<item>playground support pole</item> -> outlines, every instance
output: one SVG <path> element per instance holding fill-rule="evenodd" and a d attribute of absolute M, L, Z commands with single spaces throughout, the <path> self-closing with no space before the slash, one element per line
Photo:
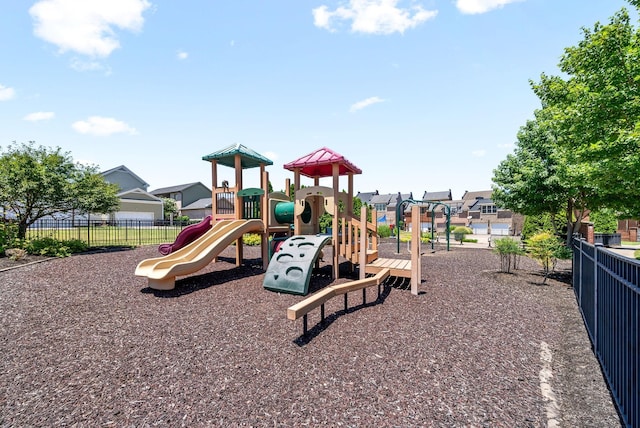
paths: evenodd
<path fill-rule="evenodd" d="M 360 230 L 359 228 L 360 236 L 359 265 L 359 279 L 364 279 L 366 274 L 367 251 L 368 247 L 367 226 L 367 218 L 366 214 L 367 210 L 365 205 L 362 205 L 360 212 Z"/>
<path fill-rule="evenodd" d="M 412 222 L 411 263 L 411 295 L 418 295 L 418 288 L 421 281 L 421 261 L 420 246 L 421 242 L 420 237 L 420 207 L 417 205 L 413 205 L 411 209 L 412 211 Z"/>

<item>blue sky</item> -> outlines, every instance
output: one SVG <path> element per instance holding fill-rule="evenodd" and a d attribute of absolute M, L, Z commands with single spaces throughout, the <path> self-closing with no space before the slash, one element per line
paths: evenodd
<path fill-rule="evenodd" d="M 576 45 L 582 38 L 581 27 L 592 27 L 596 21 L 606 23 L 617 10 L 633 8 L 623 0 L 311 0 L 301 1 L 49 0 L 33 1 L 4 1 L 0 7 L 0 54 L 4 59 L 0 71 L 0 146 L 29 141 L 69 151 L 75 160 L 97 164 L 102 171 L 124 164 L 155 188 L 200 181 L 211 187 L 210 164 L 201 157 L 232 144 L 240 143 L 274 160 L 268 170 L 275 190 L 283 189 L 285 178 L 294 178 L 282 165 L 324 146 L 340 153 L 364 171 L 354 178 L 355 191 L 412 192 L 417 199 L 426 191 L 452 190 L 455 199 L 465 192 L 491 188 L 492 171 L 512 149 L 518 130 L 540 105 L 528 83 L 539 79 L 540 73 L 559 74 L 557 65 L 565 47 Z M 245 171 L 245 188 L 259 184 L 257 170 Z M 233 170 L 220 167 L 220 180 L 233 178 Z"/>

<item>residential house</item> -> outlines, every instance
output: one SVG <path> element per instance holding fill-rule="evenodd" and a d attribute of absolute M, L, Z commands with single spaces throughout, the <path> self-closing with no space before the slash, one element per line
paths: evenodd
<path fill-rule="evenodd" d="M 421 231 L 427 232 L 431 231 L 433 225 L 436 231 L 444 232 L 446 228 L 447 212 L 449 210 L 452 221 L 458 205 L 453 203 L 452 198 L 451 190 L 432 192 L 424 191 L 422 200 L 417 203 L 420 208 L 420 225 Z M 411 205 L 407 205 L 404 210 L 405 222 L 408 226 L 412 221 Z"/>
<path fill-rule="evenodd" d="M 192 219 L 203 218 L 211 214 L 211 206 L 212 190 L 200 182 L 195 182 L 156 189 L 151 192 L 154 196 L 161 198 L 169 198 L 175 200 L 180 215 L 185 215 Z"/>
<path fill-rule="evenodd" d="M 377 214 L 377 224 L 397 225 L 396 216 L 396 207 L 404 200 L 412 198 L 412 194 L 402 194 L 399 192 L 396 194 L 387 194 L 381 195 L 376 190 L 376 194 L 371 197 L 368 203 L 368 205 L 376 210 Z"/>
<path fill-rule="evenodd" d="M 522 229 L 522 225 L 523 221 L 522 216 L 514 214 L 512 211 L 502 208 L 496 205 L 491 197 L 493 191 L 487 190 L 485 191 L 469 192 L 465 192 L 462 198 L 463 202 L 459 217 L 465 217 L 468 221 L 467 226 L 471 228 L 474 234 L 509 235 L 519 234 Z"/>
<path fill-rule="evenodd" d="M 200 182 L 193 182 L 195 183 L 190 183 L 155 189 L 149 193 L 161 198 L 169 198 L 175 200 L 179 210 L 199 200 L 207 197 L 211 200 L 212 190 Z"/>
<path fill-rule="evenodd" d="M 370 205 L 370 201 L 373 196 L 379 195 L 378 189 L 373 192 L 358 192 L 355 197 L 359 199 L 362 203 L 364 205 Z"/>
<path fill-rule="evenodd" d="M 107 170 L 101 173 L 105 181 L 119 185 L 119 191 L 117 195 L 120 200 L 120 206 L 118 211 L 107 216 L 98 216 L 105 220 L 163 220 L 163 203 L 161 199 L 151 194 L 147 190 L 149 185 L 143 180 L 124 165 Z"/>

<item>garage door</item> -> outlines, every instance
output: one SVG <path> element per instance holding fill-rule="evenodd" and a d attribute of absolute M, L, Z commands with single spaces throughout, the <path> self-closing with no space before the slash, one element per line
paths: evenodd
<path fill-rule="evenodd" d="M 504 236 L 509 235 L 509 225 L 507 224 L 492 224 L 491 229 L 491 234 L 494 235 L 502 235 Z"/>
<path fill-rule="evenodd" d="M 472 224 L 471 226 L 472 231 L 473 229 L 473 234 L 484 235 L 488 234 L 488 228 L 487 224 L 477 223 L 479 224 Z"/>
<path fill-rule="evenodd" d="M 115 220 L 137 220 L 154 221 L 154 212 L 137 212 L 121 211 L 115 213 Z"/>

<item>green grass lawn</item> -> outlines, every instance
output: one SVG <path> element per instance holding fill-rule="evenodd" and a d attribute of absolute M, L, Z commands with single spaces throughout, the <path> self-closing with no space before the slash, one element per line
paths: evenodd
<path fill-rule="evenodd" d="M 109 246 L 132 246 L 149 245 L 167 243 L 173 243 L 182 229 L 180 226 L 137 227 L 91 226 L 89 227 L 55 228 L 56 229 L 30 229 L 27 233 L 26 239 L 49 237 L 60 241 L 73 240 L 81 240 L 87 243 L 90 247 Z"/>

